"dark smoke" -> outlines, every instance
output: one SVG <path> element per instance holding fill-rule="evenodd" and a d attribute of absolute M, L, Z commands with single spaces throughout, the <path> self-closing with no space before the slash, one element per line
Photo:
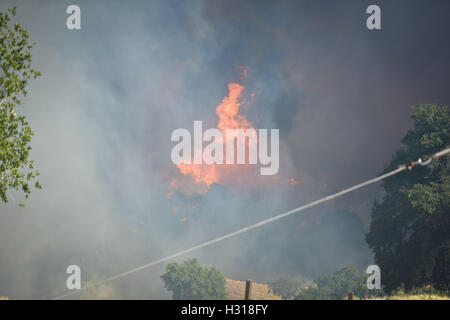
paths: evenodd
<path fill-rule="evenodd" d="M 81 268 L 83 280 L 91 283 L 272 216 L 379 174 L 400 144 L 400 139 L 411 126 L 411 105 L 423 103 L 447 104 L 449 100 L 450 54 L 448 15 L 450 4 L 446 1 L 377 1 L 382 10 L 382 31 L 370 31 L 365 28 L 367 1 L 229 1 L 172 1 L 78 1 L 82 11 L 82 31 L 68 31 L 65 27 L 65 10 L 71 1 L 2 1 L 0 11 L 17 4 L 19 22 L 29 29 L 32 39 L 37 42 L 33 62 L 44 75 L 32 84 L 29 95 L 17 111 L 25 113 L 35 131 L 33 154 L 40 172 L 43 190 L 34 192 L 24 208 L 17 208 L 21 196 L 15 193 L 16 203 L 0 204 L 0 294 L 15 298 L 50 298 L 65 292 L 66 266 L 77 263 Z M 362 237 L 368 226 L 371 202 L 381 193 L 378 187 L 371 187 L 331 203 L 240 236 L 194 254 L 202 264 L 214 264 L 228 277 L 235 279 L 251 278 L 259 282 L 273 280 L 281 273 L 311 277 L 349 265 L 365 268 L 373 259 Z M 208 194 L 190 196 L 171 191 L 170 133 L 176 128 L 191 128 L 194 120 L 215 124 L 215 109 L 227 92 L 227 83 L 239 81 L 256 97 L 248 112 L 248 118 L 261 128 L 279 128 L 281 136 L 280 171 L 301 181 L 297 186 L 277 184 L 240 191 L 214 184 Z M 162 266 L 143 271 L 83 294 L 82 298 L 170 298 L 159 278 Z M 238 66 L 249 66 L 248 76 L 242 79 Z"/>

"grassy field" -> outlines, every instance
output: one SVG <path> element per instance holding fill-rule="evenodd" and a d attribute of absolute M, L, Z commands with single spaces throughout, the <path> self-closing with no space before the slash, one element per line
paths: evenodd
<path fill-rule="evenodd" d="M 399 294 L 391 296 L 379 298 L 372 298 L 369 300 L 450 300 L 450 297 L 433 294 L 430 296 L 427 294 L 422 294 L 410 295 L 402 293 L 399 293 Z"/>
<path fill-rule="evenodd" d="M 245 281 L 240 281 L 236 280 L 226 279 L 226 289 L 228 296 L 228 300 L 243 300 L 245 292 Z M 257 300 L 281 300 L 281 297 L 270 293 L 268 293 L 269 288 L 267 284 L 263 284 L 252 282 L 252 299 Z"/>
<path fill-rule="evenodd" d="M 450 296 L 444 296 L 433 294 L 430 296 L 427 294 L 418 294 L 412 295 L 403 293 L 399 293 L 392 296 L 388 296 L 380 298 L 371 298 L 367 300 L 450 300 Z M 245 281 L 226 279 L 226 289 L 228 296 L 228 300 L 243 300 L 245 292 Z M 267 284 L 257 283 L 253 282 L 252 287 L 252 299 L 257 300 L 281 300 L 281 297 L 268 292 L 269 288 Z M 359 300 L 359 298 L 355 296 L 354 300 Z"/>

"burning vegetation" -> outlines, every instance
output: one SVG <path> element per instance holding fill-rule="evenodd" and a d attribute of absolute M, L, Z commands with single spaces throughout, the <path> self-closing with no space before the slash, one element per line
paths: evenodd
<path fill-rule="evenodd" d="M 172 157 L 182 149 L 183 157 L 176 156 L 179 161 L 175 163 L 177 170 L 170 182 L 172 188 L 185 194 L 203 194 L 207 192 L 212 184 L 217 183 L 226 186 L 241 187 L 259 185 L 267 185 L 273 182 L 296 186 L 299 181 L 293 178 L 282 179 L 278 176 L 279 162 L 279 134 L 278 129 L 270 129 L 270 157 L 267 142 L 267 129 L 261 129 L 257 132 L 254 126 L 242 112 L 241 108 L 245 103 L 244 95 L 245 87 L 238 83 L 228 83 L 228 94 L 216 108 L 217 122 L 217 128 L 207 130 L 203 136 L 201 121 L 194 121 L 194 145 L 191 153 L 191 142 L 185 144 L 185 136 L 191 135 L 185 130 L 172 134 L 172 141 L 183 138 L 182 142 L 173 149 Z M 212 141 L 209 145 L 203 151 L 203 142 Z M 205 152 L 212 160 L 205 160 Z M 273 177 L 261 177 L 269 174 Z M 224 161 L 224 151 L 226 155 L 226 161 Z"/>

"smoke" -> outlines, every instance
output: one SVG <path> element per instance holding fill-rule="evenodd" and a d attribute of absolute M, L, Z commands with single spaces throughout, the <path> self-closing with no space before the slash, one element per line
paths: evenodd
<path fill-rule="evenodd" d="M 28 96 L 16 111 L 26 114 L 35 133 L 32 144 L 43 190 L 35 190 L 22 209 L 14 202 L 0 206 L 0 294 L 15 298 L 51 298 L 65 292 L 66 267 L 72 264 L 81 266 L 83 283 L 92 283 L 195 245 L 280 213 L 378 174 L 399 146 L 399 140 L 411 126 L 409 119 L 411 105 L 425 102 L 448 103 L 449 41 L 446 34 L 448 3 L 436 0 L 433 5 L 413 1 L 382 3 L 382 30 L 377 33 L 365 29 L 365 1 L 339 1 L 315 3 L 302 1 L 263 3 L 256 1 L 155 2 L 137 1 L 127 4 L 117 1 L 79 1 L 82 12 L 82 30 L 70 31 L 65 28 L 65 10 L 71 1 L 24 1 L 17 4 L 18 22 L 28 29 L 37 46 L 33 50 L 33 63 L 44 75 L 31 84 Z M 371 203 L 380 192 L 376 186 L 334 202 L 229 240 L 193 254 L 204 264 L 216 265 L 229 279 L 251 278 L 259 282 L 275 278 L 281 273 L 300 274 L 308 277 L 346 265 L 367 266 L 372 257 L 363 239 Z M 177 128 L 190 128 L 195 120 L 202 120 L 207 128 L 217 127 L 216 105 L 228 94 L 227 87 L 230 82 L 241 82 L 247 91 L 255 94 L 245 116 L 257 128 L 280 128 L 280 176 L 294 178 L 292 183 L 273 183 L 241 188 L 212 183 L 207 193 L 186 195 L 173 189 L 169 183 L 178 169 L 170 161 L 170 133 Z M 164 265 L 130 275 L 77 298 L 170 298 L 159 278 Z M 3 1 L 0 11 L 15 4 L 11 1 Z M 18 203 L 22 196 L 13 193 Z"/>
<path fill-rule="evenodd" d="M 211 184 L 215 183 L 226 186 L 232 189 L 243 188 L 257 188 L 263 185 L 282 183 L 288 183 L 295 186 L 299 182 L 293 178 L 284 178 L 277 175 L 278 167 L 274 162 L 278 162 L 278 149 L 274 146 L 267 147 L 267 135 L 262 136 L 260 130 L 259 135 L 253 125 L 241 111 L 247 104 L 243 96 L 245 87 L 237 83 L 229 83 L 228 87 L 229 93 L 216 108 L 216 113 L 218 117 L 217 127 L 212 135 L 213 142 L 208 144 L 203 152 L 203 129 L 201 121 L 196 121 L 194 125 L 193 149 L 191 145 L 192 137 L 187 129 L 180 129 L 189 137 L 183 136 L 181 141 L 172 151 L 172 156 L 179 151 L 179 146 L 183 145 L 183 153 L 187 152 L 176 166 L 181 174 L 175 174 L 170 184 L 173 189 L 188 194 L 198 193 L 203 194 L 209 191 Z M 258 157 L 265 156 L 261 148 L 270 151 L 269 165 L 276 168 L 275 177 L 263 177 L 262 168 L 258 171 L 256 166 L 258 162 Z M 230 133 L 227 130 L 242 130 L 242 135 Z M 204 157 L 205 153 L 210 156 L 212 163 L 208 163 Z M 172 135 L 172 139 L 177 139 L 177 129 Z M 248 73 L 248 68 L 240 66 L 240 69 Z M 278 139 L 274 139 L 272 132 L 271 140 L 278 144 Z M 205 131 L 204 135 L 207 136 L 208 131 Z M 260 165 L 262 160 L 260 157 Z"/>

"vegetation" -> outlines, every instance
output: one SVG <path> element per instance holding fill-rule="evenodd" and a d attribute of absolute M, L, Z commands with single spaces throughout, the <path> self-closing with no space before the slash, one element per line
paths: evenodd
<path fill-rule="evenodd" d="M 391 296 L 373 297 L 369 299 L 372 300 L 450 300 L 450 297 L 444 295 L 436 294 L 432 294 L 430 295 L 425 293 L 419 294 L 407 294 L 401 291 Z"/>
<path fill-rule="evenodd" d="M 201 300 L 213 300 L 226 299 L 225 282 L 226 282 L 224 276 L 214 267 L 209 268 L 201 266 L 196 259 L 192 259 L 186 261 L 181 264 L 176 263 L 172 263 L 167 266 L 166 271 L 161 277 L 164 282 L 164 287 L 173 293 L 173 299 L 178 300 L 196 299 Z"/>
<path fill-rule="evenodd" d="M 281 277 L 269 283 L 269 292 L 282 297 L 284 299 L 291 299 L 295 297 L 299 292 L 304 285 L 304 281 L 296 278 L 285 277 Z"/>
<path fill-rule="evenodd" d="M 430 294 L 427 288 L 422 288 L 422 290 L 414 290 L 413 294 L 409 294 L 399 291 L 391 295 L 384 295 L 382 290 L 376 290 L 362 291 L 367 295 L 363 296 L 354 295 L 355 300 L 363 299 L 376 300 L 450 300 L 449 296 L 440 293 L 435 289 L 432 288 Z M 270 288 L 270 284 L 257 283 L 253 282 L 252 287 L 252 299 L 257 300 L 278 300 L 283 299 L 280 295 L 275 295 Z M 227 283 L 226 282 L 227 297 L 231 300 L 241 300 L 244 298 L 245 286 L 245 281 L 226 279 Z M 332 290 L 322 290 L 320 293 L 317 289 L 317 283 L 312 288 L 310 287 L 301 286 L 298 294 L 298 299 L 305 299 L 309 300 L 318 299 L 334 299 L 330 294 L 326 294 L 326 291 L 330 292 Z M 295 279 L 283 277 L 283 283 L 293 279 L 296 283 Z M 346 293 L 344 299 L 348 298 Z M 278 283 L 278 280 L 274 281 Z M 288 285 L 289 288 L 292 285 Z"/>
<path fill-rule="evenodd" d="M 375 202 L 372 211 L 372 221 L 366 239 L 375 256 L 375 262 L 381 267 L 383 289 L 389 294 L 401 288 L 408 294 L 415 288 L 424 287 L 429 284 L 442 291 L 448 291 L 450 286 L 450 157 L 444 157 L 426 166 L 414 167 L 412 171 L 399 174 L 386 180 L 383 185 L 386 194 L 380 202 Z M 428 156 L 450 146 L 450 111 L 448 106 L 422 105 L 415 108 L 412 118 L 414 122 L 414 129 L 409 131 L 402 140 L 403 146 L 395 155 L 384 171 L 389 171 L 400 165 L 419 158 L 426 160 Z"/>
<path fill-rule="evenodd" d="M 27 94 L 28 79 L 39 77 L 41 73 L 31 68 L 31 61 L 32 57 L 30 50 L 34 44 L 30 44 L 28 32 L 17 23 L 12 23 L 11 16 L 15 16 L 17 9 L 13 8 L 4 13 L 0 12 L 0 199 L 3 203 L 8 201 L 7 194 L 8 189 L 22 190 L 27 198 L 30 193 L 29 183 L 40 174 L 33 167 L 33 160 L 29 159 L 31 148 L 30 141 L 34 133 L 23 115 L 17 115 L 15 109 L 20 102 L 20 97 Z M 35 187 L 40 188 L 39 182 L 35 182 Z"/>
<path fill-rule="evenodd" d="M 252 287 L 251 300 L 280 300 L 283 298 L 271 292 L 268 284 L 252 282 Z M 226 283 L 227 299 L 232 300 L 243 300 L 245 295 L 246 282 L 237 280 L 226 279 Z"/>
<path fill-rule="evenodd" d="M 345 267 L 331 274 L 322 275 L 315 281 L 315 286 L 302 291 L 294 298 L 297 300 L 342 300 L 347 296 L 349 292 L 353 292 L 355 296 L 364 297 L 368 296 L 369 292 L 366 285 L 367 275 L 353 267 Z"/>

